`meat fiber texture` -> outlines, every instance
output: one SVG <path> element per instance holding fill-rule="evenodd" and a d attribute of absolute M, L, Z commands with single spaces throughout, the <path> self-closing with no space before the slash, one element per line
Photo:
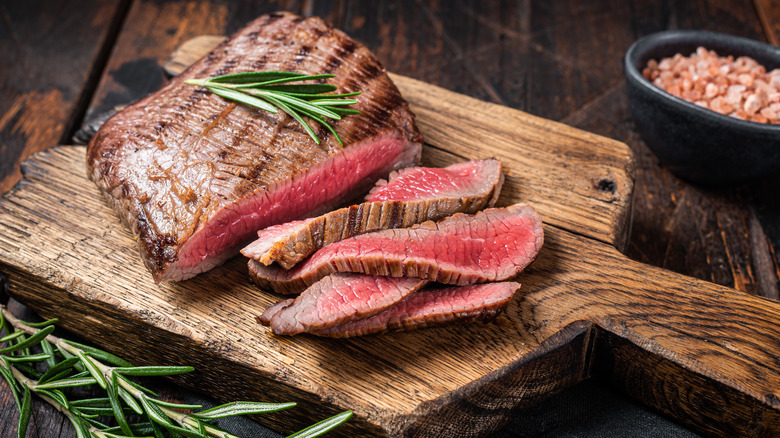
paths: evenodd
<path fill-rule="evenodd" d="M 305 18 L 284 12 L 260 16 L 159 91 L 135 103 L 106 122 L 90 143 L 87 152 L 87 173 L 104 194 L 115 211 L 134 233 L 144 262 L 156 281 L 185 280 L 224 262 L 255 237 L 257 230 L 273 225 L 320 214 L 353 199 L 391 171 L 418 163 L 422 141 L 407 104 L 374 56 L 363 46 L 317 18 Z M 184 84 L 184 80 L 250 71 L 291 71 L 309 74 L 333 73 L 337 76 L 328 82 L 338 86 L 338 93 L 362 92 L 353 108 L 361 112 L 330 123 L 344 142 L 343 148 L 324 127 L 312 124 L 322 142 L 318 146 L 297 122 L 282 111 L 274 114 L 223 99 L 202 88 Z"/>
<path fill-rule="evenodd" d="M 430 220 L 439 220 L 456 213 L 475 213 L 496 203 L 503 181 L 503 175 L 500 160 L 486 159 L 454 164 L 445 168 L 414 167 L 391 173 L 389 180 L 381 180 L 366 197 L 366 202 L 330 212 L 319 217 L 272 226 L 258 232 L 258 239 L 242 250 L 242 254 L 269 266 L 275 261 L 283 268 L 288 269 L 326 245 L 369 231 L 396 228 L 405 228 Z"/>
<path fill-rule="evenodd" d="M 437 326 L 457 321 L 461 323 L 476 322 L 489 322 L 496 318 L 508 305 L 516 291 L 520 288 L 520 284 L 513 282 L 499 282 L 476 285 L 447 287 L 439 289 L 426 289 L 413 294 L 384 311 L 373 316 L 324 329 L 307 331 L 318 336 L 341 338 L 383 333 L 391 331 L 402 331 Z"/>
<path fill-rule="evenodd" d="M 534 260 L 543 243 L 544 238 L 541 219 L 534 209 L 526 204 L 516 204 L 508 207 L 487 209 L 474 215 L 456 214 L 436 223 L 431 221 L 408 228 L 376 231 L 349 238 L 326 246 L 291 270 L 265 266 L 254 260 L 249 261 L 250 276 L 259 287 L 281 293 L 296 293 L 301 292 L 325 276 L 338 272 L 350 272 L 397 277 L 411 277 L 448 284 L 463 285 L 506 280 L 516 275 Z"/>
<path fill-rule="evenodd" d="M 259 319 L 263 325 L 270 325 L 276 334 L 293 335 L 308 331 L 325 329 L 352 321 L 369 317 L 384 311 L 423 287 L 428 282 L 414 278 L 399 278 L 346 273 L 338 273 L 326 277 L 314 284 L 296 298 L 282 301 L 268 308 Z"/>
<path fill-rule="evenodd" d="M 428 282 L 417 279 L 339 273 L 326 277 L 313 285 L 296 298 L 283 301 L 268 308 L 260 318 L 260 323 L 271 327 L 276 335 L 293 335 L 305 333 L 329 337 L 348 337 L 435 326 L 457 321 L 465 322 L 478 321 L 488 322 L 494 318 L 504 309 L 521 285 L 514 282 L 504 282 L 430 289 L 417 291 Z"/>

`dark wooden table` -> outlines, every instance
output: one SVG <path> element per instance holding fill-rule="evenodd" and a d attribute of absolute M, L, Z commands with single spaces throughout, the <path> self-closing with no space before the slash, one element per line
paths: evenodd
<path fill-rule="evenodd" d="M 777 194 L 780 178 L 732 188 L 710 189 L 687 184 L 664 169 L 640 138 L 628 111 L 621 60 L 630 43 L 647 34 L 667 29 L 708 29 L 778 44 L 780 40 L 780 3 L 769 0 L 737 1 L 600 1 L 596 2 L 414 1 L 372 2 L 350 1 L 266 1 L 42 0 L 6 0 L 0 6 L 0 194 L 11 188 L 20 178 L 19 163 L 31 154 L 58 144 L 71 144 L 74 133 L 85 123 L 118 105 L 126 104 L 160 87 L 167 79 L 160 67 L 177 45 L 198 34 L 228 34 L 263 12 L 282 9 L 322 17 L 369 46 L 389 70 L 462 93 L 508 106 L 627 143 L 636 154 L 637 167 L 632 226 L 627 255 L 633 259 L 772 299 L 779 299 L 780 198 Z M 76 436 L 67 421 L 52 408 L 36 400 L 29 437 Z M 8 389 L 0 384 L 0 437 L 15 435 L 16 407 Z"/>

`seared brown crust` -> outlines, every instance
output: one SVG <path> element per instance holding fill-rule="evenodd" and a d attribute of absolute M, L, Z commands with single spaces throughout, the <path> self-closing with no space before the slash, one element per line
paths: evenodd
<path fill-rule="evenodd" d="M 331 123 L 345 144 L 344 149 L 379 136 L 394 137 L 407 144 L 422 144 L 408 106 L 375 57 L 363 46 L 317 18 L 302 18 L 288 12 L 262 15 L 157 92 L 139 101 L 106 122 L 88 145 L 87 162 L 89 178 L 95 181 L 117 213 L 138 238 L 138 244 L 145 263 L 157 280 L 180 279 L 178 275 L 165 275 L 166 270 L 181 262 L 182 250 L 190 239 L 218 215 L 249 197 L 263 197 L 281 184 L 302 176 L 314 166 L 323 165 L 344 150 L 325 128 L 312 125 L 323 144 L 317 145 L 294 120 L 282 112 L 273 114 L 226 101 L 202 88 L 184 84 L 184 80 L 247 71 L 294 71 L 311 74 L 333 73 L 337 76 L 328 82 L 337 86 L 339 92 L 363 91 L 354 107 L 362 112 Z M 225 257 L 218 254 L 205 254 L 209 257 Z"/>

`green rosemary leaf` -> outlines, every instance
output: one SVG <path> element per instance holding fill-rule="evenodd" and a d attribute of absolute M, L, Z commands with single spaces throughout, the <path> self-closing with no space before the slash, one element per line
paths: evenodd
<path fill-rule="evenodd" d="M 46 361 L 48 368 L 50 369 L 56 366 L 57 362 L 56 363 L 55 353 L 53 348 L 50 342 L 46 339 L 43 339 L 40 345 L 44 353 L 50 356 Z"/>
<path fill-rule="evenodd" d="M 49 390 L 41 389 L 36 390 L 38 393 L 46 395 L 54 400 L 61 405 L 64 409 L 70 409 L 69 403 L 64 393 L 57 389 Z"/>
<path fill-rule="evenodd" d="M 69 377 L 70 378 L 80 378 L 89 377 L 92 375 L 87 371 L 85 370 L 80 372 Z M 79 367 L 83 367 L 83 364 L 79 361 L 80 362 L 73 366 L 75 368 Z"/>
<path fill-rule="evenodd" d="M 304 114 L 313 119 L 322 125 L 334 135 L 342 146 L 344 146 L 340 138 L 332 127 L 323 119 L 319 115 L 308 112 L 307 110 L 301 109 Z"/>
<path fill-rule="evenodd" d="M 301 111 L 305 109 L 325 117 L 328 117 L 334 119 L 340 119 L 339 115 L 325 108 L 310 104 L 309 102 L 296 97 L 286 95 L 286 94 L 271 93 L 266 90 L 250 90 L 249 92 L 255 95 L 266 97 L 270 94 L 272 94 L 275 99 L 280 100 L 292 106 Z"/>
<path fill-rule="evenodd" d="M 310 100 L 309 103 L 316 106 L 342 106 L 349 105 L 357 103 L 357 99 L 319 99 L 315 100 Z"/>
<path fill-rule="evenodd" d="M 15 363 L 13 366 L 20 371 L 31 377 L 36 380 L 37 380 L 41 377 L 43 373 L 42 373 L 35 368 L 25 363 Z"/>
<path fill-rule="evenodd" d="M 111 373 L 112 380 L 107 389 L 107 392 L 113 413 L 114 416 L 123 433 L 132 436 L 132 432 L 127 421 L 119 401 L 119 386 L 116 372 L 115 371 Z"/>
<path fill-rule="evenodd" d="M 203 411 L 190 414 L 191 416 L 203 419 L 214 419 L 240 415 L 248 415 L 274 412 L 290 408 L 296 406 L 296 403 L 271 403 L 249 402 L 234 402 L 225 404 Z"/>
<path fill-rule="evenodd" d="M 277 112 L 276 108 L 259 98 L 245 94 L 240 92 L 225 88 L 215 86 L 209 87 L 210 91 L 219 96 L 242 103 L 273 113 Z"/>
<path fill-rule="evenodd" d="M 39 344 L 41 341 L 43 339 L 54 331 L 55 327 L 53 326 L 48 326 L 42 329 L 41 329 L 34 334 L 28 338 L 22 340 L 16 344 L 0 349 L 0 353 L 4 353 L 22 350 L 26 349 L 33 345 Z M 21 339 L 24 337 L 18 337 Z"/>
<path fill-rule="evenodd" d="M 292 72 L 270 71 L 265 71 L 261 72 L 250 72 L 229 74 L 208 79 L 209 82 L 237 84 L 256 83 L 261 83 L 283 79 L 295 80 L 292 78 L 298 78 L 305 77 L 305 74 Z"/>
<path fill-rule="evenodd" d="M 264 87 L 292 82 L 305 81 L 324 79 L 329 79 L 335 77 L 333 74 L 308 75 L 297 73 L 290 73 L 289 77 L 263 81 L 261 82 L 257 81 L 253 81 L 253 83 L 244 82 L 235 87 L 241 86 L 239 87 L 245 88 L 248 86 L 252 88 Z M 209 82 L 225 83 L 222 81 L 216 81 L 212 78 Z"/>
<path fill-rule="evenodd" d="M 341 413 L 308 427 L 289 436 L 286 438 L 311 438 L 320 436 L 326 433 L 347 421 L 352 415 L 352 411 L 346 411 Z"/>
<path fill-rule="evenodd" d="M 122 381 L 139 390 L 153 397 L 158 397 L 158 394 L 157 394 L 153 391 L 138 384 L 137 383 L 130 380 L 126 377 L 120 374 L 117 374 L 117 378 Z"/>
<path fill-rule="evenodd" d="M 272 85 L 250 84 L 242 85 L 234 87 L 237 89 L 253 88 L 252 85 L 259 86 L 266 90 L 278 93 L 306 96 L 315 96 L 334 91 L 338 88 L 334 85 L 330 84 L 305 84 L 283 85 Z"/>
<path fill-rule="evenodd" d="M 76 347 L 87 353 L 92 357 L 102 362 L 106 362 L 111 365 L 122 367 L 132 367 L 133 365 L 125 360 L 118 357 L 112 354 L 94 347 L 89 346 L 71 341 L 67 340 L 65 341 L 70 345 Z M 60 349 L 64 352 L 66 351 Z"/>
<path fill-rule="evenodd" d="M 320 141 L 316 134 L 306 121 L 296 112 L 294 111 L 284 103 L 280 101 L 273 97 L 266 96 L 266 98 L 292 117 L 302 125 L 310 136 L 315 142 L 318 146 L 320 143 Z"/>
<path fill-rule="evenodd" d="M 104 430 L 102 430 L 103 434 L 106 438 L 128 438 L 135 437 L 135 435 L 120 435 L 111 433 Z M 152 438 L 150 437 L 144 437 L 147 438 Z"/>
<path fill-rule="evenodd" d="M 82 419 L 86 422 L 88 426 L 91 426 L 102 430 L 108 427 L 107 425 L 98 420 L 99 416 L 87 416 L 82 414 Z"/>
<path fill-rule="evenodd" d="M 74 357 L 75 358 L 68 358 L 58 363 L 52 367 L 47 370 L 39 379 L 39 383 L 44 383 L 50 380 L 54 380 L 58 379 L 71 372 L 74 365 L 79 362 L 79 359 Z"/>
<path fill-rule="evenodd" d="M 197 429 L 189 429 L 174 425 L 170 426 L 165 426 L 166 431 L 172 434 L 176 434 L 187 437 L 196 438 L 209 438 L 208 434 L 205 435 L 200 433 Z"/>
<path fill-rule="evenodd" d="M 24 394 L 22 402 L 17 430 L 17 438 L 25 438 L 27 427 L 28 427 L 31 413 L 31 395 L 29 387 L 24 384 Z"/>
<path fill-rule="evenodd" d="M 154 399 L 150 399 L 150 401 L 160 406 L 162 406 L 180 409 L 201 409 L 203 405 L 186 404 L 182 404 L 160 400 Z"/>
<path fill-rule="evenodd" d="M 84 365 L 95 380 L 102 389 L 107 389 L 107 383 L 102 373 L 92 361 L 92 360 L 87 354 L 79 350 L 77 354 L 83 365 Z"/>
<path fill-rule="evenodd" d="M 74 407 L 73 409 L 81 414 L 86 417 L 90 417 L 105 416 L 113 415 L 113 409 L 109 407 Z"/>
<path fill-rule="evenodd" d="M 19 322 L 30 327 L 31 327 L 35 328 L 48 326 L 54 324 L 58 322 L 58 318 L 53 318 L 48 320 L 40 322 L 34 323 L 20 320 Z"/>
<path fill-rule="evenodd" d="M 166 426 L 169 425 L 173 425 L 170 419 L 155 405 L 149 401 L 148 397 L 143 396 L 140 399 L 141 404 L 146 415 L 154 422 L 158 424 Z"/>
<path fill-rule="evenodd" d="M 137 376 L 165 376 L 181 374 L 192 372 L 194 368 L 190 366 L 140 366 L 138 367 L 118 368 L 114 368 L 113 372 L 124 375 Z"/>
<path fill-rule="evenodd" d="M 96 398 L 75 400 L 71 402 L 71 406 L 78 407 L 110 407 L 110 400 L 106 397 L 102 397 L 100 398 Z"/>
<path fill-rule="evenodd" d="M 51 356 L 42 353 L 40 354 L 29 355 L 23 356 L 6 356 L 6 358 L 9 362 L 14 363 L 35 362 L 39 362 L 47 359 Z"/>
<path fill-rule="evenodd" d="M 351 115 L 358 114 L 361 112 L 358 110 L 350 109 L 338 108 L 337 108 L 333 107 L 335 108 L 331 108 L 332 111 L 342 116 L 347 115 Z"/>
<path fill-rule="evenodd" d="M 24 335 L 24 332 L 20 331 L 15 331 L 1 338 L 0 339 L 0 343 L 9 341 L 15 339 Z"/>
<path fill-rule="evenodd" d="M 18 407 L 21 407 L 21 402 L 19 398 L 19 389 L 18 384 L 10 370 L 10 364 L 7 362 L 6 357 L 0 357 L 3 361 L 5 366 L 0 366 L 0 373 L 8 383 L 12 391 L 12 393 Z"/>
<path fill-rule="evenodd" d="M 81 378 L 72 378 L 49 382 L 41 384 L 37 384 L 34 389 L 49 389 L 62 388 L 84 386 L 93 384 L 97 383 L 94 377 L 85 377 Z"/>
<path fill-rule="evenodd" d="M 130 428 L 132 432 L 132 436 L 147 436 L 154 433 L 153 431 L 151 423 L 147 421 L 142 422 L 130 424 Z M 122 432 L 120 426 L 113 426 L 115 427 L 110 427 L 103 430 L 104 433 L 109 433 L 118 436 L 117 433 Z"/>
<path fill-rule="evenodd" d="M 165 438 L 161 429 L 159 425 L 156 423 L 152 421 L 150 424 L 153 433 L 155 438 Z"/>
<path fill-rule="evenodd" d="M 125 389 L 120 387 L 118 390 L 119 395 L 132 410 L 136 413 L 140 415 L 144 412 L 142 408 L 138 403 Z"/>
<path fill-rule="evenodd" d="M 77 438 L 90 438 L 91 435 L 86 424 L 84 424 L 84 420 L 79 416 L 72 416 L 74 417 L 69 416 L 71 423 L 75 429 Z"/>
<path fill-rule="evenodd" d="M 44 383 L 52 381 L 60 380 L 66 378 L 80 378 L 75 375 L 71 375 L 73 369 L 67 369 L 56 374 L 48 377 L 44 379 L 44 377 L 39 378 L 38 381 L 40 383 Z"/>

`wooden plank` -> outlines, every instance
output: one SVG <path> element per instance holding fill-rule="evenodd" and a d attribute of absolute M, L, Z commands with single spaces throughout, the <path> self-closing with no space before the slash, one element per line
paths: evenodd
<path fill-rule="evenodd" d="M 46 0 L 38 2 L 15 1 L 2 3 L 0 26 L 0 51 L 3 55 L 3 67 L 0 74 L 0 142 L 3 158 L 0 162 L 0 193 L 7 192 L 20 177 L 19 164 L 30 154 L 63 142 L 70 133 L 73 123 L 78 121 L 85 102 L 80 101 L 83 91 L 94 85 L 93 69 L 98 68 L 101 55 L 105 56 L 103 45 L 116 23 L 116 15 L 124 10 L 122 2 L 114 0 L 99 0 L 84 2 L 77 0 Z M 50 11 L 41 15 L 41 10 Z"/>
<path fill-rule="evenodd" d="M 128 104 L 160 88 L 167 81 L 159 67 L 170 55 L 179 44 L 198 35 L 231 33 L 245 24 L 252 18 L 269 11 L 295 8 L 296 1 L 264 1 L 258 2 L 242 1 L 230 2 L 211 0 L 194 2 L 180 1 L 163 2 L 147 0 L 134 1 L 123 24 L 123 30 L 118 37 L 110 58 L 91 101 L 86 120 L 119 106 Z"/>
<path fill-rule="evenodd" d="M 62 147 L 38 155 L 26 166 L 26 177 L 0 204 L 0 269 L 9 275 L 12 293 L 45 316 L 59 315 L 64 327 L 78 331 L 98 345 L 152 362 L 193 364 L 199 372 L 180 381 L 211 392 L 219 398 L 294 399 L 303 401 L 296 411 L 269 418 L 287 431 L 344 408 L 354 409 L 357 418 L 340 433 L 399 436 L 410 433 L 445 435 L 456 424 L 464 434 L 481 434 L 506 422 L 511 407 L 522 406 L 581 380 L 590 373 L 590 360 L 606 357 L 620 365 L 616 382 L 637 383 L 630 376 L 642 374 L 641 388 L 630 388 L 638 398 L 707 433 L 724 435 L 747 423 L 757 435 L 779 434 L 780 418 L 780 304 L 628 260 L 611 246 L 546 225 L 546 244 L 536 262 L 520 276 L 524 289 L 496 324 L 459 326 L 347 340 L 272 336 L 253 320 L 260 310 L 279 298 L 247 285 L 244 262 L 240 259 L 184 283 L 153 285 L 133 248 L 131 237 L 83 174 L 84 148 Z M 642 361 L 633 362 L 622 352 L 639 351 Z M 598 343 L 616 337 L 624 343 Z M 674 381 L 669 370 L 683 372 Z M 592 355 L 593 344 L 605 349 Z M 594 335 L 600 330 L 613 337 Z"/>
<path fill-rule="evenodd" d="M 753 2 L 759 19 L 768 42 L 777 46 L 780 46 L 780 4 L 777 3 L 770 0 L 754 0 Z"/>

